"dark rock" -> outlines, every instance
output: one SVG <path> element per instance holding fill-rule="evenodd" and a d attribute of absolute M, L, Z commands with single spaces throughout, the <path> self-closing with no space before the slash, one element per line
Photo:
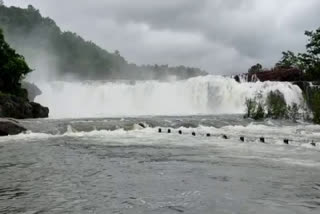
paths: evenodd
<path fill-rule="evenodd" d="M 311 145 L 315 147 L 316 147 L 316 143 L 312 142 Z"/>
<path fill-rule="evenodd" d="M 161 133 L 162 131 L 161 127 L 160 129 L 159 127 L 158 132 Z"/>
<path fill-rule="evenodd" d="M 223 139 L 227 139 L 229 138 L 225 135 L 223 135 L 222 137 Z"/>
<path fill-rule="evenodd" d="M 288 144 L 287 145 L 289 144 L 289 140 L 288 139 L 284 139 L 284 144 Z"/>
<path fill-rule="evenodd" d="M 182 131 L 180 129 L 178 133 L 181 135 L 182 133 Z"/>
<path fill-rule="evenodd" d="M 303 73 L 301 70 L 294 68 L 273 68 L 275 69 L 267 70 L 259 72 L 248 73 L 247 76 L 248 82 L 262 81 L 291 81 L 289 82 L 297 81 L 301 81 L 303 78 Z"/>
<path fill-rule="evenodd" d="M 34 101 L 36 96 L 38 96 L 42 94 L 42 92 L 35 84 L 23 81 L 22 84 L 22 88 L 26 89 L 28 92 L 28 98 L 30 101 Z"/>
<path fill-rule="evenodd" d="M 143 123 L 139 123 L 138 125 L 143 128 L 147 128 L 146 127 Z"/>
<path fill-rule="evenodd" d="M 171 133 L 171 129 L 167 129 L 169 130 L 166 132 Z"/>
<path fill-rule="evenodd" d="M 19 134 L 26 131 L 27 129 L 25 128 L 16 121 L 12 119 L 10 119 L 0 118 L 0 136 L 4 136 L 13 135 Z"/>
<path fill-rule="evenodd" d="M 240 139 L 240 141 L 244 142 L 245 140 L 243 136 L 241 136 Z"/>
<path fill-rule="evenodd" d="M 209 133 L 206 134 L 207 137 L 211 137 L 211 134 Z"/>
<path fill-rule="evenodd" d="M 260 137 L 260 142 L 265 143 L 265 138 L 264 137 Z"/>
<path fill-rule="evenodd" d="M 194 132 L 192 132 L 192 136 L 196 136 L 196 133 Z"/>
<path fill-rule="evenodd" d="M 302 91 L 307 91 L 310 87 L 310 82 L 302 81 L 296 81 L 294 82 L 293 83 L 293 84 L 298 86 Z"/>
<path fill-rule="evenodd" d="M 32 110 L 33 118 L 47 118 L 49 114 L 49 108 L 45 107 L 44 107 L 38 103 L 32 102 L 30 102 L 31 106 L 32 106 Z"/>
<path fill-rule="evenodd" d="M 239 75 L 235 75 L 237 76 L 234 76 L 235 81 L 239 83 L 241 82 L 240 79 Z"/>
<path fill-rule="evenodd" d="M 37 103 L 31 102 L 24 98 L 6 94 L 1 94 L 0 92 L 0 117 L 8 117 L 20 119 L 33 118 L 43 118 L 48 117 L 49 111 L 48 107 L 44 107 Z"/>

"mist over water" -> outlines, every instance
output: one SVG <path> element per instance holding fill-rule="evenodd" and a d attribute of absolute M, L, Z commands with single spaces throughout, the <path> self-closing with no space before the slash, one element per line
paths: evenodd
<path fill-rule="evenodd" d="M 299 87 L 288 83 L 273 82 L 243 83 L 239 84 L 234 79 L 220 76 L 209 76 L 199 77 L 181 81 L 162 82 L 156 81 L 116 82 L 101 82 L 97 81 L 85 82 L 41 82 L 37 83 L 43 93 L 35 100 L 50 108 L 50 118 L 57 118 L 101 117 L 116 116 L 166 115 L 187 115 L 210 114 L 242 114 L 245 110 L 245 98 L 252 98 L 258 94 L 265 98 L 270 91 L 278 90 L 283 93 L 288 104 L 296 103 L 301 105 L 302 99 L 302 93 Z"/>

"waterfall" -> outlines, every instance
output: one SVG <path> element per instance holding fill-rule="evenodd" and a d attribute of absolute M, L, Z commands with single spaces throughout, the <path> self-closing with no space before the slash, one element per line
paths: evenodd
<path fill-rule="evenodd" d="M 39 87 L 42 91 L 42 95 L 36 98 L 36 101 L 50 108 L 50 118 L 57 118 L 101 117 L 124 116 L 155 115 L 186 115 L 209 114 L 242 114 L 245 110 L 245 98 L 252 98 L 258 94 L 265 98 L 270 91 L 279 90 L 284 96 L 288 104 L 293 103 L 299 104 L 303 101 L 302 92 L 299 87 L 286 82 L 274 82 L 238 83 L 234 79 L 226 77 L 209 75 L 181 81 L 163 82 L 156 81 L 116 82 L 104 82 L 100 81 L 84 82 L 43 82 L 37 83 Z"/>

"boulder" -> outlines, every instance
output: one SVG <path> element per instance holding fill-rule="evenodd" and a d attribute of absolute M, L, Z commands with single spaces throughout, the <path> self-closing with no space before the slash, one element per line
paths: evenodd
<path fill-rule="evenodd" d="M 4 136 L 20 134 L 21 133 L 27 131 L 27 129 L 21 125 L 16 121 L 12 119 L 0 118 L 0 136 Z"/>

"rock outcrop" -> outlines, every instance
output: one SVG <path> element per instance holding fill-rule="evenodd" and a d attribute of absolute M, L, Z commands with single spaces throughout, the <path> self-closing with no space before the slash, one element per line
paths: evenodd
<path fill-rule="evenodd" d="M 38 96 L 42 94 L 42 92 L 35 84 L 24 81 L 23 81 L 21 85 L 22 85 L 22 88 L 26 89 L 28 92 L 28 99 L 33 102 L 34 101 L 36 96 Z"/>
<path fill-rule="evenodd" d="M 19 134 L 26 131 L 27 129 L 25 128 L 16 121 L 12 119 L 0 118 L 0 136 L 4 136 L 13 135 Z"/>
<path fill-rule="evenodd" d="M 11 95 L 3 94 L 0 93 L 0 117 L 9 117 L 18 119 L 35 118 L 44 118 L 48 117 L 49 113 L 49 109 L 46 107 L 44 107 L 37 103 L 31 102 L 24 98 Z"/>
<path fill-rule="evenodd" d="M 260 71 L 262 72 L 254 72 L 241 75 L 241 78 L 237 74 L 234 78 L 238 83 L 240 79 L 246 79 L 248 82 L 265 81 L 287 81 L 291 82 L 304 80 L 303 79 L 303 73 L 301 70 L 294 68 L 273 68 L 275 69 Z"/>

